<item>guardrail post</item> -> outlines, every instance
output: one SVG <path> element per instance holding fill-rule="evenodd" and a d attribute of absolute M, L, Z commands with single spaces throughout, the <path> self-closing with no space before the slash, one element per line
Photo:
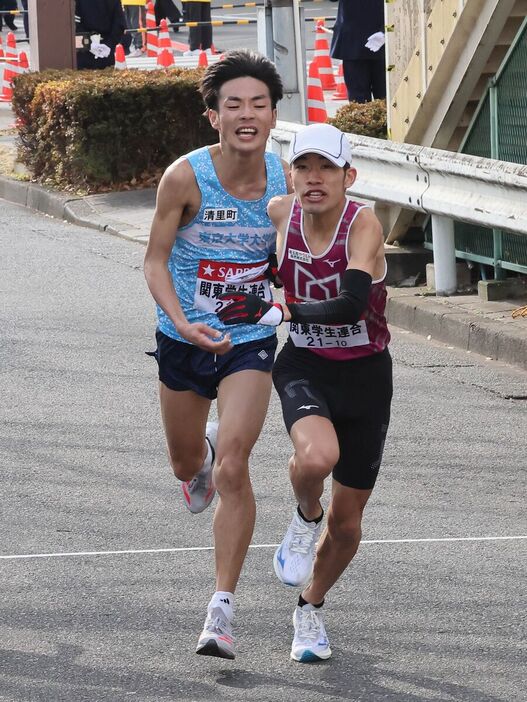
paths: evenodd
<path fill-rule="evenodd" d="M 305 84 L 306 80 L 305 72 L 306 60 L 304 37 L 304 10 L 299 5 L 299 0 L 265 0 L 266 9 L 271 8 L 271 19 L 266 13 L 259 12 L 258 49 L 273 60 L 282 79 L 284 90 L 284 95 L 278 106 L 279 119 L 292 122 L 307 123 L 307 108 Z M 268 31 L 272 31 L 271 42 L 268 35 Z M 264 27 L 267 36 L 263 36 Z"/>
<path fill-rule="evenodd" d="M 457 276 L 455 250 L 454 221 L 450 218 L 436 215 L 432 215 L 432 230 L 433 246 L 434 268 L 436 295 L 441 296 L 448 296 L 454 294 L 457 289 Z"/>

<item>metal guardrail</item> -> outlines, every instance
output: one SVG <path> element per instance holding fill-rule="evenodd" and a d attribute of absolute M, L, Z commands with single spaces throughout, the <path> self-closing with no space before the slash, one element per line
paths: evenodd
<path fill-rule="evenodd" d="M 362 136 L 348 134 L 358 177 L 349 194 L 357 197 L 397 206 L 432 216 L 434 235 L 434 260 L 436 267 L 436 286 L 439 293 L 450 294 L 456 290 L 453 224 L 455 220 L 508 231 L 527 236 L 527 166 L 408 144 L 403 144 Z M 286 159 L 292 134 L 301 129 L 303 125 L 280 121 L 270 136 L 269 149 Z"/>
<path fill-rule="evenodd" d="M 425 147 L 348 134 L 358 175 L 357 179 L 350 192 L 355 196 L 377 201 L 432 215 L 437 215 L 490 227 L 497 227 L 510 231 L 527 235 L 527 166 L 498 161 Z M 292 134 L 301 129 L 303 125 L 280 121 L 271 134 L 270 148 L 286 159 Z"/>

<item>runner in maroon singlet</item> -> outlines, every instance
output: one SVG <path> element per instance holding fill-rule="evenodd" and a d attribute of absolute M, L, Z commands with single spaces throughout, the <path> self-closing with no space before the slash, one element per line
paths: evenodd
<path fill-rule="evenodd" d="M 289 462 L 290 477 L 298 504 L 288 530 L 273 559 L 278 578 L 287 585 L 303 587 L 294 616 L 294 635 L 291 657 L 303 663 L 329 658 L 331 652 L 321 613 L 324 598 L 354 557 L 360 541 L 362 514 L 374 486 L 379 470 L 389 421 L 392 392 L 392 364 L 387 346 L 390 338 L 384 314 L 386 265 L 382 227 L 371 209 L 348 198 L 346 192 L 357 176 L 351 165 L 351 148 L 344 134 L 330 124 L 310 125 L 294 136 L 289 157 L 294 194 L 273 198 L 267 210 L 277 229 L 278 273 L 284 284 L 286 305 L 271 304 L 254 295 L 223 295 L 225 306 L 218 314 L 225 323 L 289 324 L 289 337 L 274 365 L 273 380 L 282 404 L 284 420 L 295 450 Z M 325 530 L 321 533 L 324 513 L 320 502 L 326 478 L 332 473 L 332 493 Z"/>

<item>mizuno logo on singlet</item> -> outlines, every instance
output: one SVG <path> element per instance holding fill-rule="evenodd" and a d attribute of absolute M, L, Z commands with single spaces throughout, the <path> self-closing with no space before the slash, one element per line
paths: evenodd
<path fill-rule="evenodd" d="M 334 265 L 342 260 L 342 259 L 338 258 L 340 259 L 332 260 L 328 259 L 324 259 L 323 262 L 327 263 L 333 270 Z"/>

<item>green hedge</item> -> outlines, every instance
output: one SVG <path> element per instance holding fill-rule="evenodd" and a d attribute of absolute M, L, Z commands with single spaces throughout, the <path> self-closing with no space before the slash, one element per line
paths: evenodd
<path fill-rule="evenodd" d="M 387 113 L 385 100 L 372 100 L 374 101 L 363 103 L 351 102 L 339 108 L 334 118 L 329 118 L 327 121 L 345 132 L 361 135 L 384 139 L 387 139 Z"/>
<path fill-rule="evenodd" d="M 204 105 L 198 90 L 202 69 L 176 69 L 154 71 L 49 71 L 25 74 L 17 78 L 14 85 L 13 109 L 17 118 L 19 159 L 26 165 L 33 179 L 64 188 L 98 191 L 110 188 L 155 184 L 166 167 L 179 156 L 197 147 L 217 142 L 217 134 L 203 115 Z"/>

